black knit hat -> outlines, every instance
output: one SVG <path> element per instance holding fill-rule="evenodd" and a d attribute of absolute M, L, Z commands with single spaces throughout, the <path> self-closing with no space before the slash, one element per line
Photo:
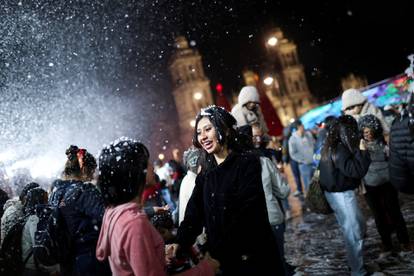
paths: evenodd
<path fill-rule="evenodd" d="M 40 187 L 38 183 L 32 182 L 30 183 L 25 186 L 24 187 L 21 192 L 19 196 L 20 201 L 21 201 L 25 200 L 27 195 L 29 191 L 35 188 L 36 188 Z"/>
<path fill-rule="evenodd" d="M 369 114 L 360 118 L 359 123 L 358 121 L 359 128 L 362 134 L 364 128 L 368 128 L 372 130 L 373 132 L 374 139 L 377 139 L 382 137 L 383 135 L 383 129 L 382 125 L 380 121 L 375 115 Z"/>
<path fill-rule="evenodd" d="M 122 136 L 121 138 L 113 142 L 102 150 L 99 159 L 99 171 L 98 184 L 103 196 L 105 205 L 111 205 L 116 206 L 128 202 L 134 198 L 144 187 L 149 156 L 148 150 L 142 143 Z"/>

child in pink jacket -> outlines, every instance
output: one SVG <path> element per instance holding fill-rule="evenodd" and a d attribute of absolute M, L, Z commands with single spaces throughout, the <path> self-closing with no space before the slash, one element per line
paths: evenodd
<path fill-rule="evenodd" d="M 102 261 L 108 258 L 113 275 L 118 276 L 130 275 L 141 276 L 162 276 L 167 275 L 166 270 L 164 242 L 161 236 L 149 221 L 141 206 L 141 197 L 145 182 L 148 178 L 153 177 L 153 170 L 148 163 L 149 153 L 145 146 L 138 142 L 127 139 L 122 139 L 115 142 L 103 149 L 99 158 L 99 173 L 98 186 L 102 192 L 105 203 L 106 209 L 96 251 L 97 258 Z M 190 276 L 194 275 L 201 276 L 206 275 L 213 276 L 218 268 L 218 262 L 213 259 L 204 259 L 195 267 L 176 275 Z"/>

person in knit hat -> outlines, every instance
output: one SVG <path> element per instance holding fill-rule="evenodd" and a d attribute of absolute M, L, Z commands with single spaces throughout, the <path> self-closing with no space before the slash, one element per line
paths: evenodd
<path fill-rule="evenodd" d="M 252 86 L 246 86 L 241 89 L 238 98 L 238 102 L 232 109 L 231 113 L 237 121 L 237 125 L 238 127 L 246 125 L 251 125 L 254 123 L 258 122 L 263 132 L 267 134 L 268 130 L 262 113 L 260 107 L 260 98 L 256 87 Z"/>
<path fill-rule="evenodd" d="M 366 115 L 371 114 L 377 117 L 380 121 L 384 131 L 384 135 L 388 135 L 390 128 L 385 119 L 380 109 L 368 102 L 366 97 L 357 89 L 351 88 L 352 89 L 345 90 L 342 95 L 342 110 L 345 115 L 350 115 L 354 117 L 358 121 L 362 116 Z"/>

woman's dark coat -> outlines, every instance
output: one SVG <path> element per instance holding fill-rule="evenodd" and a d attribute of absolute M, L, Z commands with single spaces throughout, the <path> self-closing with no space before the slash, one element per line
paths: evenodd
<path fill-rule="evenodd" d="M 264 193 L 261 181 L 261 166 L 258 158 L 251 155 L 231 153 L 224 162 L 207 172 L 198 176 L 196 180 L 196 185 L 187 207 L 184 220 L 178 230 L 177 242 L 184 248 L 190 247 L 205 225 L 207 234 L 208 250 L 212 257 L 219 260 L 224 275 L 283 275 L 281 262 L 268 219 Z"/>
<path fill-rule="evenodd" d="M 330 151 L 327 158 L 322 157 L 320 164 L 320 183 L 323 190 L 330 192 L 342 192 L 355 189 L 361 184 L 361 180 L 367 173 L 371 160 L 368 151 L 355 150 L 353 153 L 341 143 L 337 147 L 336 151 L 334 154 Z"/>

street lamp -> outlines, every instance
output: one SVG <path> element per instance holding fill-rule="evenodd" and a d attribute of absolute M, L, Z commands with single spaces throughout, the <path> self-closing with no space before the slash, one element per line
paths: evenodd
<path fill-rule="evenodd" d="M 274 36 L 270 37 L 267 41 L 267 44 L 272 47 L 276 46 L 277 42 L 278 44 L 278 39 Z"/>
<path fill-rule="evenodd" d="M 274 81 L 273 77 L 269 76 L 267 77 L 263 80 L 263 83 L 268 86 L 272 85 Z"/>
<path fill-rule="evenodd" d="M 159 160 L 162 160 L 160 161 L 164 160 L 165 156 L 163 153 L 160 153 L 158 156 Z"/>
<path fill-rule="evenodd" d="M 193 95 L 194 99 L 197 100 L 201 100 L 203 96 L 201 92 L 195 92 Z"/>

